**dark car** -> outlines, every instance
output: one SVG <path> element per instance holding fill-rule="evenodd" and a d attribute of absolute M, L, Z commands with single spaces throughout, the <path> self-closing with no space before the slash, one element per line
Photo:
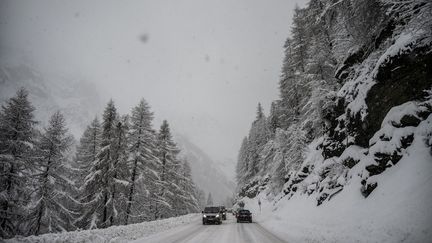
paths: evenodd
<path fill-rule="evenodd" d="M 202 220 L 204 225 L 207 224 L 211 223 L 216 224 L 221 224 L 222 222 L 222 216 L 220 211 L 220 207 L 216 207 L 216 206 L 214 207 L 205 207 L 204 211 L 202 211 Z"/>
<path fill-rule="evenodd" d="M 226 220 L 227 219 L 226 215 L 227 217 L 227 211 L 225 207 L 226 206 L 220 206 L 220 210 L 222 217 L 223 220 Z"/>
<path fill-rule="evenodd" d="M 243 222 L 247 222 L 252 223 L 252 213 L 248 210 L 242 209 L 238 211 L 237 218 L 237 223 Z"/>

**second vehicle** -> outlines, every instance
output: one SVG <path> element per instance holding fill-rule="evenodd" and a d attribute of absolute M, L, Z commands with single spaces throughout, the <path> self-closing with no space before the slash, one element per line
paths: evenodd
<path fill-rule="evenodd" d="M 238 211 L 237 218 L 237 223 L 243 222 L 247 222 L 252 223 L 252 213 L 248 210 L 242 209 Z"/>

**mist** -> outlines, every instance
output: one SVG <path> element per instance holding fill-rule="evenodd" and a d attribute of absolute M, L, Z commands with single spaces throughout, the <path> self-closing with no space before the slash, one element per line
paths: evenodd
<path fill-rule="evenodd" d="M 154 127 L 158 127 L 163 119 L 167 119 L 175 132 L 187 137 L 217 161 L 230 161 L 233 167 L 242 138 L 249 130 L 248 122 L 255 117 L 257 103 L 261 102 L 267 114 L 271 101 L 278 96 L 278 84 L 282 58 L 284 41 L 289 35 L 293 10 L 296 4 L 303 6 L 306 1 L 227 1 L 129 1 L 125 2 L 111 1 L 1 1 L 0 27 L 1 42 L 0 46 L 1 62 L 8 64 L 27 63 L 43 73 L 59 75 L 87 81 L 94 84 L 101 98 L 102 106 L 112 97 L 122 114 L 127 113 L 143 98 L 148 101 L 155 115 Z"/>

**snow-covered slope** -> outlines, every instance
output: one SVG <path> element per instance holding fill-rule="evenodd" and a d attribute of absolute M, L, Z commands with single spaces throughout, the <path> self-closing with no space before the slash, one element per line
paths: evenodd
<path fill-rule="evenodd" d="M 10 66 L 4 65 L 0 67 L 0 102 L 3 102 L 14 95 L 19 88 L 24 87 L 29 91 L 30 100 L 36 109 L 36 119 L 40 121 L 42 126 L 56 110 L 59 110 L 65 115 L 68 126 L 73 135 L 78 138 L 95 115 L 100 113 L 101 107 L 101 103 L 95 87 L 91 84 L 87 82 L 58 76 L 42 74 L 26 64 Z"/>
<path fill-rule="evenodd" d="M 315 194 L 308 197 L 296 195 L 289 200 L 283 199 L 274 205 L 265 199 L 265 191 L 253 200 L 246 200 L 246 207 L 253 208 L 256 220 L 265 227 L 291 242 L 402 242 L 429 242 L 432 237 L 431 227 L 432 223 L 432 213 L 430 209 L 430 203 L 432 199 L 431 178 L 429 173 L 432 169 L 431 156 L 420 159 L 414 156 L 402 160 L 402 164 L 391 169 L 381 178 L 381 185 L 365 200 L 358 192 L 360 181 L 353 182 L 332 200 L 320 207 L 316 207 Z M 259 213 L 257 201 L 258 197 L 262 197 L 262 213 Z M 414 178 L 405 181 L 399 178 Z"/>
<path fill-rule="evenodd" d="M 429 242 L 432 237 L 432 212 L 429 207 L 432 200 L 432 156 L 430 136 L 432 132 L 432 114 L 415 128 L 411 126 L 395 128 L 392 124 L 396 125 L 406 113 L 416 115 L 422 108 L 417 104 L 409 102 L 391 110 L 382 123 L 382 127 L 376 135 L 379 141 L 375 141 L 369 152 L 353 147 L 339 158 L 335 158 L 324 160 L 320 152 L 311 145 L 306 163 L 313 160 L 317 167 L 301 182 L 297 186 L 297 193 L 287 197 L 282 193 L 275 200 L 269 196 L 269 191 L 263 191 L 253 199 L 244 198 L 247 207 L 253 210 L 259 222 L 282 237 L 293 242 Z M 368 165 L 376 164 L 373 158 L 376 151 L 387 152 L 401 146 L 399 137 L 408 134 L 413 135 L 410 147 L 400 149 L 401 158 L 397 163 L 393 164 L 380 174 L 371 176 L 367 171 Z M 320 176 L 330 166 L 341 165 L 344 157 L 356 157 L 360 160 L 351 170 L 345 169 L 342 173 L 336 174 L 334 169 L 328 173 L 334 174 L 336 178 L 324 179 Z M 371 183 L 378 185 L 365 199 L 360 192 L 364 190 Z M 329 196 L 324 199 L 325 203 L 317 207 L 317 200 L 325 193 Z M 259 211 L 258 200 L 262 201 L 262 212 Z M 324 189 L 313 191 L 315 186 Z M 335 187 L 329 186 L 333 180 Z"/>
<path fill-rule="evenodd" d="M 186 158 L 189 163 L 190 163 L 192 171 L 192 177 L 197 186 L 205 192 L 206 194 L 211 193 L 215 203 L 224 203 L 227 197 L 232 197 L 235 187 L 234 182 L 230 181 L 224 173 L 218 168 L 218 164 L 212 160 L 209 156 L 196 145 L 191 142 L 184 136 L 176 134 L 175 139 L 181 150 L 180 156 Z"/>

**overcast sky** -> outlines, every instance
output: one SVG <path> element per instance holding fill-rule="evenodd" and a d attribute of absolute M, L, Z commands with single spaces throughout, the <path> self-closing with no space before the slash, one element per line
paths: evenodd
<path fill-rule="evenodd" d="M 19 57 L 29 61 L 41 71 L 82 78 L 96 84 L 104 101 L 112 97 L 122 113 L 126 113 L 143 97 L 149 102 L 156 116 L 155 126 L 159 125 L 162 119 L 167 119 L 176 132 L 184 134 L 216 160 L 227 158 L 235 160 L 242 138 L 246 135 L 255 116 L 257 102 L 261 102 L 268 114 L 270 102 L 278 97 L 278 82 L 283 54 L 282 46 L 291 29 L 291 20 L 295 3 L 304 7 L 306 0 L 190 0 L 119 1 L 62 1 L 48 0 L 9 1 L 1 0 L 0 33 L 2 53 L 8 52 L 13 54 L 2 59 Z"/>

